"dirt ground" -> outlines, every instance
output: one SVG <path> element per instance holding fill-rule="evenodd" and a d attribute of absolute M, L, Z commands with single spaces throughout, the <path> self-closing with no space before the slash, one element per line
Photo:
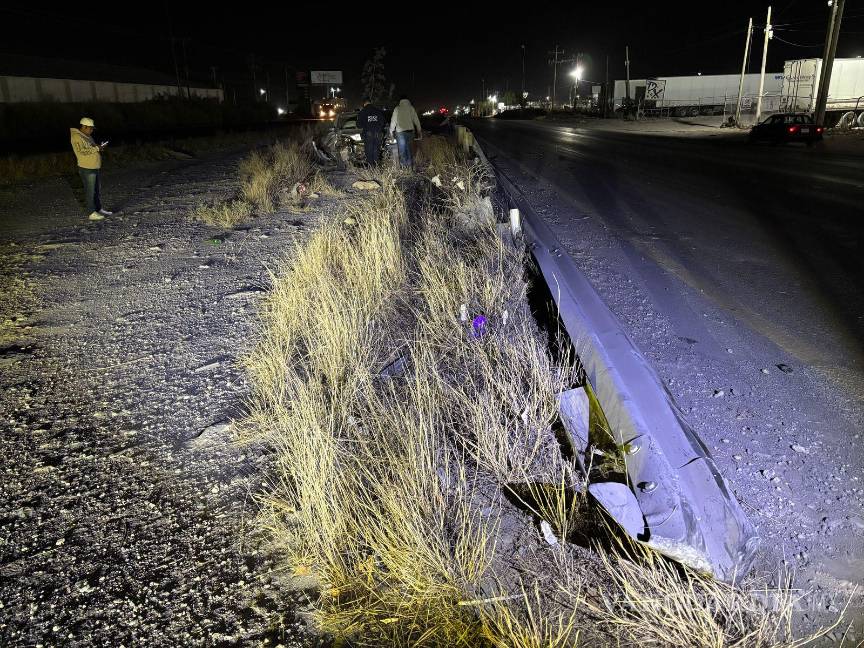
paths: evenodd
<path fill-rule="evenodd" d="M 258 217 L 249 226 L 225 233 L 186 218 L 193 204 L 231 192 L 240 152 L 187 161 L 151 164 L 114 173 L 108 168 L 103 181 L 105 206 L 118 212 L 100 223 L 87 222 L 75 180 L 55 179 L 0 190 L 0 457 L 0 646 L 105 645 L 314 645 L 301 615 L 307 603 L 301 590 L 278 594 L 273 560 L 258 551 L 251 523 L 268 458 L 259 451 L 234 446 L 229 422 L 238 412 L 248 389 L 238 360 L 254 331 L 256 301 L 267 285 L 267 270 L 337 202 L 322 198 L 314 211 Z"/>

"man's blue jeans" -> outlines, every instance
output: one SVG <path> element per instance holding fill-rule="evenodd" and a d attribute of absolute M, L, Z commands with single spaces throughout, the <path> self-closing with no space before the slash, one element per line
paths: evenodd
<path fill-rule="evenodd" d="M 397 132 L 396 136 L 400 162 L 403 167 L 413 167 L 412 145 L 414 140 L 414 130 L 408 131 Z"/>
<path fill-rule="evenodd" d="M 90 213 L 102 210 L 100 191 L 100 170 L 96 169 L 86 169 L 79 167 L 79 174 L 83 183 L 87 208 Z"/>

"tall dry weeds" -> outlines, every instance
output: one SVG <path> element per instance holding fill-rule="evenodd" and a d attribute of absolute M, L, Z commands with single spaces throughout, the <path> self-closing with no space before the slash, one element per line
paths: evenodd
<path fill-rule="evenodd" d="M 225 228 L 236 226 L 250 217 L 254 212 L 271 213 L 279 206 L 293 200 L 299 200 L 300 193 L 290 191 L 300 183 L 311 182 L 313 191 L 332 195 L 336 193 L 314 168 L 309 152 L 301 140 L 289 139 L 255 151 L 243 159 L 238 166 L 239 188 L 236 196 L 211 204 L 199 205 L 192 212 L 191 217 L 211 225 Z"/>
<path fill-rule="evenodd" d="M 583 504 L 584 485 L 572 462 L 563 458 L 552 430 L 560 390 L 571 387 L 577 374 L 572 362 L 553 360 L 527 306 L 521 253 L 503 243 L 495 228 L 482 220 L 470 228 L 454 211 L 483 203 L 480 182 L 460 189 L 455 182 L 445 188 L 445 207 L 431 203 L 404 172 L 370 171 L 382 189 L 348 206 L 340 217 L 327 222 L 291 254 L 291 264 L 272 277 L 273 288 L 262 309 L 259 339 L 246 361 L 252 387 L 249 417 L 241 427 L 244 440 L 264 442 L 275 449 L 275 475 L 261 517 L 288 568 L 299 574 L 314 574 L 321 590 L 314 617 L 320 631 L 349 639 L 356 645 L 503 646 L 524 647 L 650 643 L 665 640 L 706 647 L 783 646 L 784 614 L 743 612 L 747 598 L 719 585 L 711 590 L 650 559 L 632 563 L 614 554 L 595 554 L 588 569 L 566 541 Z M 544 538 L 532 524 L 548 521 L 556 538 Z M 462 167 L 462 178 L 480 178 L 480 170 Z M 725 605 L 707 605 L 708 596 L 724 596 Z"/>

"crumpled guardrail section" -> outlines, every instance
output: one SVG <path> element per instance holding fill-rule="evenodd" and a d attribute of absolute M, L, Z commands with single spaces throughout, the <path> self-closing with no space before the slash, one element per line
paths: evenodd
<path fill-rule="evenodd" d="M 568 335 L 573 340 L 588 379 L 618 447 L 622 449 L 626 467 L 626 483 L 608 482 L 592 483 L 588 490 L 632 538 L 686 565 L 729 583 L 749 572 L 760 540 L 703 443 L 692 429 L 661 380 L 571 258 L 561 251 L 560 241 L 501 169 L 490 163 L 512 205 L 520 210 L 525 240 L 555 300 Z M 561 394 L 562 417 L 580 453 L 591 452 L 586 434 L 575 434 L 566 421 L 575 404 L 571 394 Z M 486 156 L 470 132 L 459 137 L 488 164 Z"/>

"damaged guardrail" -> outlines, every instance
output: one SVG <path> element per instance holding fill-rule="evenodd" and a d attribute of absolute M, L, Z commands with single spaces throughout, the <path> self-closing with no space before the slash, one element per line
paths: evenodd
<path fill-rule="evenodd" d="M 705 445 L 692 429 L 661 380 L 571 258 L 562 251 L 562 245 L 543 219 L 537 216 L 524 196 L 502 170 L 489 162 L 471 132 L 457 132 L 461 145 L 474 150 L 480 158 L 492 167 L 509 202 L 524 218 L 512 213 L 514 231 L 519 227 L 556 304 L 562 322 L 579 355 L 589 386 L 560 394 L 560 416 L 587 473 L 596 455 L 605 455 L 589 434 L 589 420 L 595 398 L 623 469 L 618 474 L 597 479 L 590 475 L 589 492 L 632 538 L 686 565 L 729 583 L 749 572 L 760 539 L 732 493 Z"/>

